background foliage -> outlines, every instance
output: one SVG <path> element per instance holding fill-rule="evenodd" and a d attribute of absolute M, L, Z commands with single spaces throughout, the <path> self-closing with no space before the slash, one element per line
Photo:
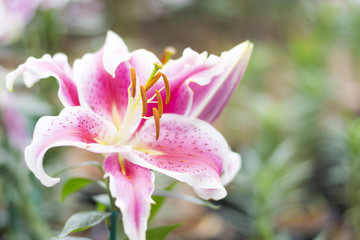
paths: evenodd
<path fill-rule="evenodd" d="M 228 188 L 229 196 L 220 202 L 221 209 L 215 210 L 181 200 L 167 199 L 163 207 L 152 221 L 150 226 L 160 226 L 167 224 L 187 223 L 168 235 L 169 239 L 288 239 L 302 240 L 309 239 L 360 239 L 360 80 L 358 76 L 360 59 L 360 3 L 356 1 L 335 1 L 255 0 L 249 1 L 227 0 L 140 0 L 126 1 L 105 0 L 70 4 L 61 9 L 39 10 L 25 29 L 22 37 L 14 43 L 0 46 L 0 63 L 4 68 L 2 72 L 13 69 L 30 55 L 39 57 L 46 53 L 65 52 L 69 57 L 71 62 L 85 53 L 98 49 L 103 42 L 107 28 L 119 33 L 129 45 L 130 50 L 145 48 L 160 55 L 165 46 L 174 46 L 178 51 L 176 57 L 180 56 L 183 49 L 189 46 L 198 51 L 206 51 L 217 55 L 243 41 L 248 39 L 255 43 L 253 54 L 246 73 L 229 104 L 215 125 L 225 136 L 233 149 L 243 156 L 242 168 L 235 180 Z M 61 187 L 45 188 L 27 171 L 22 156 L 22 147 L 15 144 L 21 140 L 11 141 L 11 129 L 5 124 L 7 107 L 20 110 L 30 137 L 36 120 L 43 115 L 58 114 L 60 105 L 56 97 L 56 81 L 43 81 L 30 90 L 19 87 L 14 101 L 8 101 L 9 96 L 1 89 L 2 122 L 0 133 L 0 239 L 48 239 L 59 234 L 67 218 L 77 211 L 93 210 L 96 204 L 99 211 L 104 207 L 93 199 L 94 195 L 103 193 L 102 188 L 94 184 L 88 185 L 79 192 L 71 195 L 60 204 Z M 80 163 L 83 159 L 101 161 L 101 157 L 73 149 L 66 151 L 56 149 L 50 151 L 46 158 L 48 172 L 54 173 L 59 170 Z M 72 176 L 101 179 L 101 173 L 95 166 L 84 166 L 61 174 L 64 180 Z M 80 234 L 92 239 L 106 239 L 106 226 L 102 224 Z M 160 177 L 158 185 L 161 189 L 168 185 L 168 179 Z M 179 183 L 174 189 L 188 194 L 189 189 Z"/>

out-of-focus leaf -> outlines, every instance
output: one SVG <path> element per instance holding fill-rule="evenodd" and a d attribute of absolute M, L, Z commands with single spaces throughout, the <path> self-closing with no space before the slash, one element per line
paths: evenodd
<path fill-rule="evenodd" d="M 166 226 L 158 227 L 150 229 L 146 232 L 146 239 L 151 240 L 161 240 L 165 239 L 166 236 L 171 232 L 177 228 L 185 224 L 174 224 L 176 225 L 172 225 Z"/>
<path fill-rule="evenodd" d="M 64 237 L 73 232 L 76 232 L 85 230 L 98 224 L 110 216 L 111 216 L 111 213 L 98 211 L 89 211 L 85 212 L 80 212 L 73 215 L 68 219 L 62 231 L 59 236 L 59 238 Z"/>
<path fill-rule="evenodd" d="M 75 168 L 83 166 L 95 166 L 99 168 L 101 172 L 102 171 L 103 173 L 103 171 L 102 167 L 100 163 L 96 161 L 85 161 L 87 162 L 82 162 L 82 163 L 71 166 L 61 170 L 51 175 L 53 177 L 55 177 L 61 174 L 62 173 L 66 172 Z"/>
<path fill-rule="evenodd" d="M 62 202 L 65 198 L 79 190 L 92 183 L 94 181 L 89 179 L 83 178 L 70 178 L 72 179 L 68 179 L 63 186 L 62 191 L 61 200 Z"/>
<path fill-rule="evenodd" d="M 153 194 L 153 196 L 171 197 L 183 200 L 196 204 L 208 207 L 212 209 L 219 209 L 220 207 L 211 203 L 207 201 L 202 200 L 196 197 L 174 192 L 162 190 L 155 190 Z"/>
<path fill-rule="evenodd" d="M 92 239 L 81 237 L 76 237 L 69 236 L 61 238 L 54 237 L 56 238 L 52 238 L 49 240 L 90 240 Z"/>
<path fill-rule="evenodd" d="M 109 207 L 110 205 L 109 195 L 107 194 L 98 194 L 100 195 L 93 196 L 93 198 L 96 202 L 106 206 Z"/>
<path fill-rule="evenodd" d="M 166 199 L 166 197 L 162 196 L 153 196 L 152 198 L 156 204 L 152 205 L 149 220 L 148 219 L 149 223 L 156 215 L 161 208 L 164 203 Z M 178 182 L 175 182 L 169 185 L 169 186 L 164 189 L 167 191 L 169 191 L 173 189 L 177 183 Z"/>
<path fill-rule="evenodd" d="M 326 238 L 326 234 L 324 231 L 322 232 L 316 236 L 313 240 L 325 240 Z"/>

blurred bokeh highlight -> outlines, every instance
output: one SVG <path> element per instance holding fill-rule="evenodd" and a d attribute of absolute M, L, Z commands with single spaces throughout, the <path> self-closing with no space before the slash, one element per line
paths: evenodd
<path fill-rule="evenodd" d="M 246 40 L 252 41 L 255 45 L 247 71 L 225 110 L 214 125 L 227 139 L 232 149 L 242 155 L 242 169 L 228 189 L 228 197 L 218 203 L 221 209 L 214 210 L 181 200 L 168 199 L 164 207 L 152 222 L 151 227 L 172 223 L 187 223 L 170 234 L 168 239 L 181 239 L 318 240 L 360 240 L 360 0 L 339 1 L 254 0 L 250 1 L 228 0 L 69 0 L 65 1 L 45 0 L 0 0 L 0 117 L 0 239 L 48 239 L 58 235 L 68 217 L 78 210 L 95 209 L 94 195 L 101 193 L 101 189 L 92 185 L 60 203 L 60 186 L 45 188 L 27 169 L 23 160 L 23 148 L 29 143 L 36 120 L 43 115 L 57 115 L 61 108 L 57 98 L 57 81 L 43 81 L 29 90 L 18 80 L 15 93 L 8 93 L 4 84 L 5 74 L 25 61 L 28 56 L 40 57 L 46 53 L 63 52 L 69 56 L 70 62 L 88 52 L 97 50 L 102 44 L 109 28 L 126 40 L 130 50 L 145 48 L 160 56 L 165 47 L 172 46 L 177 49 L 176 59 L 187 46 L 199 52 L 205 51 L 217 55 Z M 102 157 L 74 149 L 58 149 L 50 150 L 46 157 L 47 172 L 52 173 L 85 160 L 102 161 Z M 84 176 L 101 179 L 101 174 L 95 167 L 82 167 L 66 173 L 61 177 Z M 107 229 L 102 225 L 78 235 L 97 240 L 106 239 Z M 157 188 L 167 187 L 169 179 L 161 175 Z M 185 185 L 177 184 L 176 191 L 193 194 Z"/>

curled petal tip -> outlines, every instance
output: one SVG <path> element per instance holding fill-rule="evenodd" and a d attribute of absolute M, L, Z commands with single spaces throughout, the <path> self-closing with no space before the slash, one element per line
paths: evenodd
<path fill-rule="evenodd" d="M 11 92 L 13 92 L 14 89 L 13 88 L 14 82 L 17 76 L 14 76 L 14 72 L 10 72 L 12 73 L 8 73 L 6 76 L 6 88 Z"/>

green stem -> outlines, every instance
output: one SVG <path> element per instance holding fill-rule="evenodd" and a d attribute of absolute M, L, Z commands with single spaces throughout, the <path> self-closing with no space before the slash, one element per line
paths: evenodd
<path fill-rule="evenodd" d="M 116 229 L 117 223 L 117 219 L 118 213 L 114 211 L 111 211 L 112 214 L 110 220 L 111 221 L 110 226 L 110 235 L 109 240 L 116 240 L 116 233 L 117 227 Z"/>
<path fill-rule="evenodd" d="M 109 183 L 109 179 L 108 177 L 105 181 L 107 188 L 107 190 L 110 202 L 110 208 L 111 213 L 109 230 L 110 230 L 109 240 L 116 240 L 116 236 L 117 230 L 116 232 L 117 221 L 117 217 L 118 215 L 114 200 L 111 195 L 110 190 Z"/>

